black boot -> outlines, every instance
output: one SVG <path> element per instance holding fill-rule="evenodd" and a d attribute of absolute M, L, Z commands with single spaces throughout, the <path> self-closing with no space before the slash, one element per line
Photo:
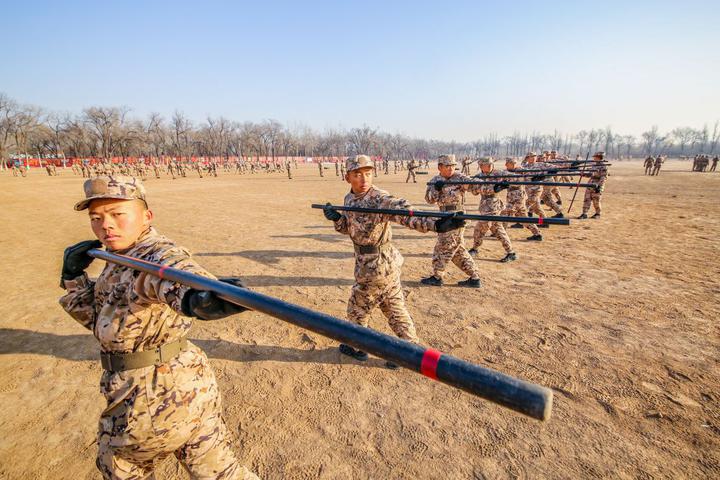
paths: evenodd
<path fill-rule="evenodd" d="M 562 201 L 563 200 L 559 199 L 556 201 L 557 205 L 562 205 Z"/>
<path fill-rule="evenodd" d="M 388 361 L 387 360 L 385 364 L 386 368 L 393 370 L 397 370 L 399 367 L 398 365 L 392 362 Z"/>
<path fill-rule="evenodd" d="M 542 241 L 543 239 L 542 235 L 540 234 L 535 234 L 529 237 L 527 237 L 528 242 L 529 241 Z"/>
<path fill-rule="evenodd" d="M 517 258 L 516 254 L 513 252 L 509 253 L 504 257 L 504 258 L 499 261 L 502 263 L 506 263 L 511 261 L 515 261 Z"/>
<path fill-rule="evenodd" d="M 524 228 L 522 224 L 518 223 L 513 223 L 509 228 L 519 229 Z"/>
<path fill-rule="evenodd" d="M 468 252 L 470 255 L 474 257 L 477 256 L 478 252 L 478 250 L 477 249 L 473 247 Z"/>
<path fill-rule="evenodd" d="M 558 213 L 551 218 L 564 218 L 564 217 L 563 213 Z"/>
<path fill-rule="evenodd" d="M 435 286 L 442 286 L 443 284 L 442 278 L 441 280 L 433 275 L 426 278 L 421 279 L 421 284 Z"/>
<path fill-rule="evenodd" d="M 360 350 L 357 350 L 350 346 L 345 344 L 340 344 L 339 349 L 340 353 L 354 358 L 360 361 L 366 361 L 368 357 L 367 353 Z"/>
<path fill-rule="evenodd" d="M 586 213 L 582 213 L 579 217 L 576 218 L 578 219 L 586 219 L 588 218 Z"/>
<path fill-rule="evenodd" d="M 474 288 L 481 288 L 481 283 L 480 279 L 476 279 L 470 278 L 469 279 L 462 281 L 458 282 L 458 286 Z"/>
<path fill-rule="evenodd" d="M 595 219 L 599 218 L 601 217 L 600 213 L 596 213 L 590 218 Z"/>
<path fill-rule="evenodd" d="M 537 227 L 540 228 L 548 228 L 551 226 L 549 225 L 544 223 L 542 224 L 538 224 Z"/>
<path fill-rule="evenodd" d="M 528 215 L 528 217 L 532 217 L 534 216 L 533 212 L 529 212 Z"/>

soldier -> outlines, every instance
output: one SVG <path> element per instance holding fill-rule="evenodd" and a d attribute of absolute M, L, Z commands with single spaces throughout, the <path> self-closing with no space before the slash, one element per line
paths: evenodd
<path fill-rule="evenodd" d="M 153 159 L 152 162 L 153 169 L 156 179 L 160 179 L 160 168 L 159 163 L 157 159 Z"/>
<path fill-rule="evenodd" d="M 587 214 L 590 208 L 592 202 L 596 213 L 591 217 L 595 219 L 600 218 L 601 214 L 601 199 L 608 173 L 608 166 L 597 165 L 594 169 L 589 180 L 590 183 L 596 184 L 598 188 L 587 187 L 585 193 L 582 213 L 577 219 L 588 219 Z M 604 152 L 596 152 L 593 156 L 594 161 L 599 163 L 603 162 L 604 156 Z"/>
<path fill-rule="evenodd" d="M 652 156 L 648 156 L 645 160 L 644 163 L 645 171 L 645 175 L 652 175 L 652 171 L 654 164 L 654 159 Z M 695 168 L 695 164 L 694 162 L 693 171 Z"/>
<path fill-rule="evenodd" d="M 288 176 L 288 179 L 292 179 L 291 166 L 290 160 L 286 158 L 285 164 L 285 168 Z"/>
<path fill-rule="evenodd" d="M 523 185 L 508 185 L 508 189 L 505 209 L 499 214 L 505 216 L 525 217 L 528 215 L 526 202 L 527 196 Z M 515 223 L 510 228 L 521 228 L 525 227 L 530 230 L 532 234 L 527 240 L 532 241 L 542 241 L 543 239 L 537 226 L 533 224 L 525 224 Z M 517 163 L 514 158 L 508 157 L 505 162 L 506 170 L 505 175 L 512 175 L 513 170 L 517 169 Z"/>
<path fill-rule="evenodd" d="M 711 166 L 709 171 L 714 172 L 718 163 L 719 159 L 720 158 L 716 155 L 712 160 L 712 166 Z"/>
<path fill-rule="evenodd" d="M 502 223 L 494 221 L 477 221 L 474 229 L 473 240 L 473 246 L 469 251 L 470 255 L 477 256 L 479 247 L 482 245 L 484 234 L 489 230 L 501 243 L 506 252 L 506 256 L 499 261 L 504 263 L 518 259 L 514 251 L 513 251 L 510 239 Z M 501 184 L 489 185 L 480 185 L 473 193 L 477 192 L 481 195 L 481 199 L 478 212 L 482 215 L 498 215 L 503 209 L 503 203 L 497 195 L 503 189 L 509 186 L 506 182 Z M 502 174 L 494 169 L 494 163 L 492 157 L 482 157 L 480 163 L 481 173 L 474 176 L 480 180 L 487 180 L 491 181 L 502 175 Z"/>
<path fill-rule="evenodd" d="M 194 478 L 257 478 L 238 462 L 230 446 L 230 435 L 221 415 L 221 400 L 213 372 L 203 351 L 186 339 L 193 317 L 202 320 L 215 320 L 246 310 L 221 299 L 211 292 L 197 290 L 108 262 L 97 280 L 90 280 L 85 270 L 93 260 L 86 252 L 104 245 L 109 250 L 214 278 L 191 258 L 189 252 L 158 233 L 151 225 L 153 214 L 148 208 L 142 183 L 133 177 L 115 176 L 85 180 L 85 199 L 75 204 L 75 210 L 89 209 L 90 225 L 98 240 L 83 241 L 65 249 L 60 285 L 68 291 L 60 299 L 60 305 L 80 324 L 91 331 L 100 343 L 103 374 L 99 385 L 108 403 L 99 420 L 97 466 L 105 479 L 138 479 L 151 477 L 157 461 L 173 452 Z M 238 284 L 237 279 L 224 279 L 230 283 Z"/>
<path fill-rule="evenodd" d="M 560 191 L 558 186 L 553 186 L 550 190 L 555 202 L 558 206 L 562 206 L 562 199 Z M 557 150 L 550 150 L 550 160 L 557 160 Z M 555 181 L 562 181 L 567 177 L 551 177 Z"/>
<path fill-rule="evenodd" d="M 341 160 L 337 159 L 335 161 L 335 170 L 336 176 L 340 176 L 340 161 Z"/>
<path fill-rule="evenodd" d="M 411 177 L 413 179 L 413 183 L 417 183 L 415 170 L 418 168 L 418 164 L 414 158 L 412 159 L 411 159 L 407 166 L 408 173 L 406 179 L 406 183 L 408 183 Z"/>
<path fill-rule="evenodd" d="M 652 176 L 656 176 L 658 175 L 663 163 L 664 163 L 664 159 L 659 155 L 655 158 L 653 167 Z"/>
<path fill-rule="evenodd" d="M 432 231 L 445 232 L 462 227 L 465 222 L 453 217 L 438 219 L 353 212 L 339 212 L 328 205 L 324 210 L 325 217 L 334 223 L 335 231 L 349 235 L 354 244 L 355 252 L 355 281 L 347 307 L 348 320 L 367 327 L 369 314 L 377 307 L 381 309 L 393 331 L 401 338 L 414 342 L 418 342 L 414 324 L 406 308 L 400 277 L 403 259 L 399 252 L 392 244 L 391 221 L 422 232 Z M 351 191 L 345 196 L 344 205 L 354 207 L 394 209 L 412 209 L 406 200 L 394 197 L 387 192 L 373 186 L 373 162 L 368 155 L 357 155 L 346 159 L 346 180 L 351 186 Z M 348 345 L 340 344 L 340 352 L 364 362 L 369 355 Z M 398 367 L 387 361 L 386 366 L 393 369 Z"/>
<path fill-rule="evenodd" d="M 531 185 L 526 188 L 527 199 L 526 203 L 528 210 L 528 214 L 531 218 L 535 214 L 540 218 L 544 218 L 544 213 L 540 205 L 540 198 L 542 190 L 542 185 Z M 528 152 L 525 157 L 523 165 L 526 169 L 538 169 L 535 167 L 537 155 L 535 152 Z M 542 224 L 539 228 L 549 228 L 548 224 Z"/>
<path fill-rule="evenodd" d="M 464 157 L 462 161 L 462 166 L 461 173 L 464 175 L 470 175 L 470 166 L 473 162 L 473 160 L 469 157 Z"/>
<path fill-rule="evenodd" d="M 422 279 L 421 283 L 427 285 L 442 286 L 446 265 L 451 261 L 471 278 L 458 282 L 458 285 L 475 288 L 479 288 L 481 284 L 478 268 L 463 243 L 464 226 L 459 229 L 439 234 L 433 253 L 432 261 L 433 275 Z M 429 204 L 438 204 L 440 210 L 445 212 L 461 210 L 464 204 L 464 193 L 471 189 L 471 185 L 446 185 L 445 181 L 468 181 L 470 178 L 455 171 L 457 163 L 454 155 L 441 155 L 438 159 L 438 169 L 440 174 L 432 178 L 426 190 L 425 199 Z"/>

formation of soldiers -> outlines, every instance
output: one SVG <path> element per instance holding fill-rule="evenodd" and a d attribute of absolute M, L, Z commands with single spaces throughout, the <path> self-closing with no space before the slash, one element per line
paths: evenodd
<path fill-rule="evenodd" d="M 240 463 L 231 447 L 231 433 L 223 420 L 218 386 L 205 353 L 186 338 L 194 320 L 216 321 L 247 310 L 208 291 L 201 291 L 108 262 L 98 279 L 90 279 L 85 271 L 94 259 L 87 252 L 98 247 L 211 278 L 216 278 L 196 263 L 187 250 L 157 232 L 152 225 L 154 216 L 146 201 L 145 189 L 134 165 L 102 163 L 84 183 L 84 197 L 74 206 L 77 211 L 88 210 L 90 226 L 97 239 L 74 244 L 64 251 L 60 286 L 66 290 L 59 302 L 69 315 L 94 334 L 100 345 L 103 372 L 100 384 L 107 404 L 100 416 L 96 465 L 105 479 L 150 478 L 159 459 L 174 453 L 194 478 L 258 478 Z M 329 204 L 322 211 L 338 233 L 349 236 L 354 246 L 355 280 L 347 304 L 347 320 L 368 327 L 371 312 L 379 307 L 396 336 L 418 344 L 417 330 L 409 313 L 401 281 L 402 256 L 393 244 L 391 222 L 425 233 L 433 232 L 438 235 L 431 262 L 432 274 L 420 282 L 425 285 L 442 286 L 451 261 L 468 276 L 457 285 L 468 288 L 481 288 L 480 271 L 473 258 L 488 230 L 499 239 L 506 251 L 505 262 L 517 259 L 503 223 L 490 221 L 476 223 L 472 250 L 463 246 L 464 220 L 453 215 L 436 218 L 413 216 L 411 203 L 373 185 L 375 173 L 390 169 L 365 155 L 355 155 L 335 169 L 351 187 L 344 199 L 344 208 L 387 209 L 402 213 L 341 211 Z M 458 164 L 454 155 L 441 155 L 438 159 L 439 174 L 426 186 L 425 200 L 445 213 L 465 209 L 465 193 L 480 195 L 480 213 L 525 217 L 529 208 L 539 217 L 545 213 L 541 205 L 552 208 L 563 200 L 543 185 L 530 185 L 529 193 L 522 185 L 509 182 L 518 166 L 544 177 L 556 152 L 528 153 L 522 163 L 508 157 L 503 171 L 496 170 L 493 158 L 480 159 L 480 173 L 473 178 L 455 171 Z M 600 202 L 607 172 L 602 151 L 592 157 L 597 163 L 591 170 L 592 180 L 600 187 L 585 195 L 582 219 L 593 204 L 596 218 L 601 214 Z M 359 361 L 366 361 L 369 354 L 342 343 L 338 352 Z M 528 240 L 543 240 L 537 226 L 528 225 L 532 235 Z M 489 180 L 493 183 L 458 184 L 454 180 Z M 182 176 L 183 164 L 172 162 L 168 166 Z M 238 278 L 219 279 L 244 288 Z M 507 188 L 506 203 L 498 195 Z M 289 160 L 284 166 L 290 177 L 291 168 Z M 388 369 L 399 368 L 391 362 L 385 362 Z M 407 164 L 409 180 L 413 164 Z"/>
<path fill-rule="evenodd" d="M 655 176 L 659 175 L 661 168 L 665 161 L 665 158 L 659 155 L 655 157 L 650 155 L 644 160 L 645 175 Z"/>
<path fill-rule="evenodd" d="M 716 169 L 719 159 L 718 155 L 715 155 L 711 160 L 709 155 L 705 154 L 701 154 L 695 156 L 693 160 L 692 171 L 695 172 L 703 172 L 708 171 L 708 167 L 712 161 L 712 164 L 709 169 L 710 172 L 716 171 Z"/>

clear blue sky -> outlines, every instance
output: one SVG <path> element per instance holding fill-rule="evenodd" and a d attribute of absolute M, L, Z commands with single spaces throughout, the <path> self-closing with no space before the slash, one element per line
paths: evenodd
<path fill-rule="evenodd" d="M 20 102 L 75 112 L 92 105 L 127 105 L 140 117 L 154 110 L 169 116 L 177 108 L 198 122 L 208 115 L 255 121 L 274 119 L 290 125 L 301 123 L 317 129 L 370 125 L 388 131 L 431 138 L 471 140 L 491 132 L 577 130 L 611 125 L 616 131 L 637 134 L 656 123 L 662 130 L 685 125 L 697 127 L 720 120 L 720 1 L 554 2 L 425 2 L 419 1 L 231 2 L 136 1 L 46 2 L 2 0 L 0 90 Z"/>

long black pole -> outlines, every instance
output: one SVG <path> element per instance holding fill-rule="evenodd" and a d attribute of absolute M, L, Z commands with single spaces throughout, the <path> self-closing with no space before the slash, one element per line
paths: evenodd
<path fill-rule="evenodd" d="M 340 342 L 345 343 L 419 373 L 539 420 L 547 420 L 551 413 L 553 396 L 551 389 L 518 379 L 494 370 L 474 364 L 446 354 L 328 315 L 263 294 L 181 270 L 135 258 L 94 249 L 89 251 L 90 256 L 150 274 L 165 280 L 182 284 L 200 290 L 212 291 L 222 299 L 285 321 Z"/>
<path fill-rule="evenodd" d="M 332 208 L 333 210 L 375 214 L 381 214 L 435 218 L 454 217 L 465 220 L 524 223 L 558 225 L 569 225 L 569 219 L 563 218 L 548 218 L 520 217 L 493 215 L 484 215 L 466 214 L 463 212 L 450 212 L 428 211 L 371 208 L 353 207 L 331 205 L 311 204 L 312 208 L 321 209 L 328 207 Z"/>
<path fill-rule="evenodd" d="M 571 202 L 568 208 L 568 215 L 569 215 L 573 205 L 580 186 L 580 181 L 582 177 L 582 174 L 581 176 L 578 180 L 575 191 L 571 200 Z M 585 171 L 585 166 L 586 168 L 589 156 L 589 149 L 586 155 L 585 165 L 584 163 L 583 167 L 583 170 L 581 171 Z"/>
<path fill-rule="evenodd" d="M 445 185 L 494 185 L 504 183 L 511 185 L 527 185 L 550 186 L 563 186 L 573 188 L 579 185 L 579 186 L 592 188 L 597 186 L 596 184 L 588 183 L 580 183 L 580 184 L 565 182 L 555 182 L 533 181 L 508 181 L 504 180 L 494 181 L 484 181 L 453 181 L 441 182 Z M 433 185 L 435 182 L 428 182 L 428 185 Z M 495 179 L 500 177 L 491 177 Z M 503 177 L 507 179 L 511 177 Z"/>

